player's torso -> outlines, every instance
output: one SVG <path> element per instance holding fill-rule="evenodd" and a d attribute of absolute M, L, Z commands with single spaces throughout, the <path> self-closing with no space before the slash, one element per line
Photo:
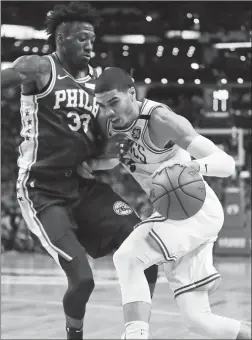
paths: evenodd
<path fill-rule="evenodd" d="M 135 178 L 141 185 L 146 192 L 149 193 L 149 189 L 151 185 L 151 176 L 153 173 L 163 162 L 171 160 L 175 158 L 185 162 L 190 161 L 190 156 L 188 152 L 182 149 L 171 141 L 162 149 L 156 147 L 152 142 L 149 133 L 149 129 L 148 125 L 149 119 L 154 109 L 163 105 L 157 102 L 145 99 L 142 105 L 139 119 L 132 124 L 128 129 L 122 130 L 117 130 L 113 129 L 110 120 L 107 124 L 107 129 L 108 137 L 111 137 L 116 134 L 125 134 L 133 143 L 126 157 L 130 158 L 130 162 L 127 162 L 126 169 L 130 171 Z"/>
<path fill-rule="evenodd" d="M 89 75 L 80 80 L 76 80 L 62 68 L 55 54 L 48 56 L 52 65 L 52 74 L 50 83 L 43 93 L 36 95 L 21 95 L 21 118 L 22 126 L 21 135 L 24 139 L 20 147 L 20 155 L 18 163 L 20 169 L 37 170 L 74 167 L 88 156 L 93 156 L 96 152 L 95 134 L 96 134 L 94 121 L 99 108 L 94 95 L 93 70 L 89 68 Z"/>
<path fill-rule="evenodd" d="M 131 158 L 134 163 L 138 163 L 138 168 L 140 164 L 148 168 L 152 165 L 156 167 L 162 163 L 172 158 L 179 153 L 180 148 L 175 144 L 172 141 L 168 142 L 165 148 L 161 149 L 155 146 L 152 142 L 149 133 L 149 125 L 148 125 L 150 117 L 155 108 L 162 106 L 162 104 L 149 100 L 145 99 L 142 104 L 139 119 L 133 122 L 131 126 L 127 129 L 123 130 L 117 130 L 113 129 L 110 119 L 107 124 L 108 134 L 109 138 L 118 133 L 123 134 L 132 141 L 132 145 L 128 153 L 127 157 Z"/>

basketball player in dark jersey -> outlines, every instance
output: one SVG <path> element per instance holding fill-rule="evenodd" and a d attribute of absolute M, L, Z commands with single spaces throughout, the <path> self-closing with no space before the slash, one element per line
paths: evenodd
<path fill-rule="evenodd" d="M 76 171 L 77 164 L 96 155 L 101 151 L 98 144 L 99 136 L 96 126 L 96 117 L 99 109 L 94 94 L 94 80 L 97 76 L 95 70 L 88 66 L 95 39 L 94 29 L 99 18 L 95 10 L 86 3 L 73 2 L 68 5 L 58 5 L 47 15 L 47 28 L 52 46 L 55 52 L 47 56 L 30 55 L 20 57 L 13 63 L 13 67 L 2 71 L 2 87 L 22 85 L 21 106 L 21 135 L 24 139 L 19 148 L 20 154 L 18 161 L 19 173 L 17 184 L 17 196 L 23 216 L 33 237 L 38 238 L 42 245 L 63 269 L 68 279 L 68 288 L 62 300 L 66 317 L 67 339 L 82 339 L 83 334 L 82 329 L 86 304 L 94 288 L 93 275 L 86 256 L 86 251 L 94 258 L 103 256 L 118 248 L 140 220 L 129 206 L 106 185 L 95 181 L 81 178 Z M 146 275 L 148 282 L 154 286 L 157 278 L 157 267 L 153 267 Z"/>

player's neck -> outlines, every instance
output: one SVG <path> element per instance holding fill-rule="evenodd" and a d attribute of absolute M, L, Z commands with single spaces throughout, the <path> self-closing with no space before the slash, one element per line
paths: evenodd
<path fill-rule="evenodd" d="M 80 78 L 84 78 L 88 73 L 88 64 L 80 66 L 82 67 L 80 68 L 79 69 L 77 65 L 72 65 L 59 51 L 56 51 L 56 55 L 62 67 L 73 77 L 77 79 Z"/>

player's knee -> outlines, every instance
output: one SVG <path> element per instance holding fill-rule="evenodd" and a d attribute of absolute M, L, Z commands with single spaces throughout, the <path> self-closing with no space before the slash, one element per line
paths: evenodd
<path fill-rule="evenodd" d="M 93 278 L 94 277 L 90 277 L 82 276 L 84 277 L 79 277 L 78 281 L 75 284 L 75 289 L 81 292 L 85 291 L 86 294 L 91 295 L 92 292 L 95 286 L 95 284 Z"/>
<path fill-rule="evenodd" d="M 137 259 L 134 250 L 134 243 L 132 243 L 130 247 L 124 244 L 114 253 L 113 257 L 113 261 L 115 266 L 117 270 L 120 270 L 120 268 L 123 268 L 124 271 L 135 265 L 137 263 Z"/>
<path fill-rule="evenodd" d="M 85 254 L 79 254 L 79 256 L 75 257 L 72 261 L 68 262 L 69 261 L 63 261 L 61 258 L 60 261 L 62 267 L 66 274 L 68 279 L 69 287 L 72 291 L 85 292 L 86 295 L 91 294 L 95 286 L 92 271 Z"/>
<path fill-rule="evenodd" d="M 122 246 L 114 253 L 113 258 L 113 262 L 116 268 L 116 269 L 120 269 L 121 266 L 124 266 L 130 263 L 131 261 L 130 255 L 126 248 Z"/>
<path fill-rule="evenodd" d="M 76 272 L 77 275 L 71 277 L 70 282 L 71 289 L 75 291 L 75 292 L 79 292 L 81 294 L 86 293 L 84 294 L 90 296 L 95 286 L 95 285 L 92 273 L 88 272 L 79 270 L 77 274 Z"/>

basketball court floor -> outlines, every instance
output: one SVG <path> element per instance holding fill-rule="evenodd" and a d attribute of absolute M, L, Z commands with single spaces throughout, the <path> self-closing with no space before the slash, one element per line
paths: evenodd
<path fill-rule="evenodd" d="M 49 256 L 45 255 L 24 254 L 11 252 L 2 255 L 1 296 L 1 339 L 66 339 L 64 317 L 61 301 L 66 287 L 66 281 L 60 270 Z M 95 290 L 88 304 L 84 330 L 84 339 L 120 339 L 124 329 L 119 287 L 113 267 L 111 256 L 100 260 L 92 261 L 92 265 L 96 282 Z M 212 310 L 218 314 L 241 320 L 251 321 L 251 269 L 250 258 L 238 257 L 215 258 L 215 264 L 223 279 L 219 288 L 211 297 Z M 176 303 L 160 268 L 160 273 L 153 303 L 153 309 L 151 321 L 151 332 L 154 339 L 202 339 L 203 337 L 189 332 L 181 322 Z"/>

